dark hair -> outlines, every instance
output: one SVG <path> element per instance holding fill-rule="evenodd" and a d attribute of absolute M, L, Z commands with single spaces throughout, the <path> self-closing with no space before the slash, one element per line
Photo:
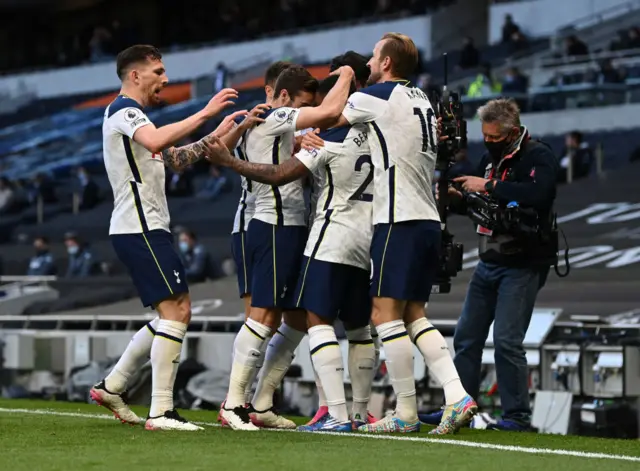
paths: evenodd
<path fill-rule="evenodd" d="M 569 136 L 573 139 L 579 144 L 581 144 L 583 140 L 583 134 L 579 131 L 575 130 L 571 132 L 570 131 Z"/>
<path fill-rule="evenodd" d="M 301 66 L 297 65 L 292 65 L 283 71 L 278 78 L 275 85 L 274 97 L 278 97 L 282 90 L 286 90 L 291 98 L 294 98 L 302 92 L 316 93 L 318 86 L 318 81 L 312 76 L 308 70 Z"/>
<path fill-rule="evenodd" d="M 347 51 L 347 52 L 332 59 L 330 66 L 330 71 L 332 72 L 343 66 L 349 66 L 354 70 L 356 82 L 365 87 L 370 74 L 370 70 L 367 64 L 368 61 L 366 57 L 353 51 Z"/>
<path fill-rule="evenodd" d="M 323 97 L 327 95 L 331 89 L 335 86 L 339 78 L 337 75 L 333 75 L 326 78 L 320 82 L 318 88 L 317 93 L 323 96 Z M 356 86 L 352 81 L 350 89 L 349 94 L 350 95 L 356 92 Z"/>
<path fill-rule="evenodd" d="M 65 241 L 70 240 L 74 241 L 79 244 L 80 242 L 79 237 L 77 233 L 73 231 L 69 231 L 64 234 L 64 239 Z"/>
<path fill-rule="evenodd" d="M 264 79 L 265 86 L 268 85 L 274 87 L 277 80 L 281 73 L 293 65 L 289 62 L 285 61 L 277 61 L 269 66 L 269 67 L 266 71 Z"/>
<path fill-rule="evenodd" d="M 197 237 L 195 233 L 191 230 L 184 228 L 186 229 L 181 230 L 179 234 L 180 235 L 184 234 L 185 235 L 194 241 L 197 241 Z"/>
<path fill-rule="evenodd" d="M 39 241 L 46 245 L 49 245 L 49 240 L 46 236 L 40 235 L 35 237 L 34 238 L 34 242 Z"/>
<path fill-rule="evenodd" d="M 387 33 L 382 38 L 385 42 L 382 47 L 380 53 L 381 58 L 388 57 L 392 60 L 392 71 L 398 78 L 408 78 L 416 70 L 418 63 L 418 51 L 416 46 L 412 39 L 404 34 L 396 33 Z"/>
<path fill-rule="evenodd" d="M 120 52 L 117 57 L 117 74 L 120 79 L 123 80 L 131 65 L 143 62 L 147 60 L 161 60 L 162 56 L 160 52 L 156 47 L 149 45 L 134 45 Z"/>

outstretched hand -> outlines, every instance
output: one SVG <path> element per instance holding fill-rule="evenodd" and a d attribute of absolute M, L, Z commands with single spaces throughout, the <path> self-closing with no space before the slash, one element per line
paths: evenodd
<path fill-rule="evenodd" d="M 235 89 L 227 88 L 222 90 L 213 97 L 208 103 L 203 110 L 208 119 L 219 114 L 223 110 L 230 106 L 234 105 L 234 101 L 231 101 L 238 98 L 238 93 Z"/>
<path fill-rule="evenodd" d="M 229 166 L 234 158 L 229 151 L 226 145 L 218 137 L 213 134 L 211 134 L 208 138 L 204 140 L 205 150 L 205 156 L 207 160 L 213 164 L 224 166 Z"/>
<path fill-rule="evenodd" d="M 219 138 L 223 137 L 231 131 L 234 127 L 236 118 L 243 116 L 247 116 L 248 112 L 249 111 L 243 110 L 237 111 L 225 117 L 217 128 L 213 132 L 212 134 Z"/>
<path fill-rule="evenodd" d="M 245 129 L 249 129 L 253 127 L 258 124 L 262 123 L 266 120 L 260 117 L 265 113 L 272 107 L 266 104 L 258 104 L 249 112 L 245 119 L 241 124 Z"/>
<path fill-rule="evenodd" d="M 312 131 L 308 132 L 302 136 L 301 147 L 306 150 L 309 151 L 320 148 L 324 147 L 324 140 L 317 135 L 320 131 L 319 129 L 315 129 Z"/>

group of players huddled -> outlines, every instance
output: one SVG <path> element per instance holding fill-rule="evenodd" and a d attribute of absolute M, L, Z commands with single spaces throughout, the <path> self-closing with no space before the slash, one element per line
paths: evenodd
<path fill-rule="evenodd" d="M 330 76 L 319 82 L 303 67 L 285 62 L 273 63 L 265 77 L 266 102 L 249 111 L 239 111 L 226 116 L 216 130 L 196 143 L 177 148 L 171 146 L 232 104 L 238 93 L 230 88 L 220 91 L 201 111 L 180 122 L 156 129 L 142 109 L 159 102 L 159 93 L 168 82 L 159 51 L 151 46 L 134 46 L 118 54 L 117 67 L 123 90 L 106 109 L 103 127 L 104 158 L 115 201 L 109 232 L 118 257 L 128 268 L 144 305 L 155 309 L 159 316 L 137 332 L 111 373 L 91 390 L 91 397 L 126 423 L 142 423 L 122 398 L 128 380 L 149 357 L 152 365 L 152 401 L 145 427 L 149 430 L 201 430 L 178 414 L 173 405 L 173 387 L 191 311 L 184 269 L 174 249 L 164 186 L 164 165 L 180 170 L 203 158 L 242 175 L 242 193 L 232 232 L 240 295 L 245 303 L 246 321 L 235 339 L 228 395 L 220 410 L 219 421 L 234 430 L 293 429 L 296 423 L 276 413 L 272 398 L 291 364 L 297 347 L 307 332 L 321 404 L 315 417 L 299 431 L 417 432 L 420 428 L 413 371 L 413 342 L 422 354 L 429 369 L 444 389 L 446 404 L 442 421 L 431 433 L 451 435 L 470 422 L 478 407 L 462 386 L 444 338 L 424 316 L 435 277 L 440 248 L 441 226 L 432 187 L 440 130 L 428 97 L 407 80 L 418 64 L 418 50 L 410 38 L 400 33 L 388 33 L 376 44 L 370 61 L 352 50 L 332 60 Z M 395 413 L 377 421 L 366 411 L 381 346 L 385 349 L 386 365 L 397 400 Z M 347 361 L 352 388 L 352 408 L 347 408 L 343 378 L 344 363 L 334 328 L 336 318 L 343 322 L 349 344 Z M 311 211 L 305 206 L 304 185 L 311 189 Z"/>

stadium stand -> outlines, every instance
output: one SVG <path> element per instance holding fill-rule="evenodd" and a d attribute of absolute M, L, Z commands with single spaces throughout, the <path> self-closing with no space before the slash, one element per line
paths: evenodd
<path fill-rule="evenodd" d="M 58 67 L 110 60 L 121 50 L 129 45 L 143 41 L 171 50 L 190 49 L 228 42 L 246 41 L 259 37 L 312 31 L 336 23 L 344 24 L 367 21 L 378 21 L 382 18 L 409 16 L 432 11 L 451 2 L 451 0 L 426 0 L 380 1 L 346 0 L 338 4 L 303 1 L 265 1 L 247 0 L 236 2 L 210 2 L 202 0 L 179 3 L 172 2 L 138 1 L 133 8 L 130 2 L 120 0 L 108 3 L 96 1 L 83 2 L 74 10 L 57 8 L 54 2 L 47 2 L 35 13 L 15 2 L 6 14 L 13 19 L 0 37 L 0 48 L 27 51 L 32 53 L 2 55 L 0 59 L 0 71 L 7 72 L 28 68 Z M 154 28 L 142 29 L 137 25 L 148 23 L 149 11 L 156 21 Z M 20 26 L 28 22 L 38 34 L 31 34 Z M 51 27 L 51 24 L 66 24 L 66 28 L 59 31 Z M 193 15 L 193 11 L 202 11 L 205 15 Z M 117 11 L 127 11 L 126 15 L 117 15 Z"/>

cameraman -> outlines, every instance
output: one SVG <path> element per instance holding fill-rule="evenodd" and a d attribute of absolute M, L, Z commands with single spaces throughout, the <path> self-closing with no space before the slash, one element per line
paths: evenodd
<path fill-rule="evenodd" d="M 463 194 L 485 193 L 503 209 L 511 202 L 517 202 L 520 209 L 537 215 L 535 229 L 528 233 L 512 227 L 509 231 L 491 230 L 478 226 L 480 260 L 471 278 L 461 315 L 454 334 L 455 364 L 465 389 L 477 400 L 479 394 L 482 353 L 491 324 L 494 320 L 495 361 L 498 385 L 503 413 L 502 420 L 487 428 L 514 431 L 530 430 L 531 413 L 528 382 L 528 370 L 523 341 L 530 322 L 538 291 L 544 285 L 550 266 L 556 262 L 557 234 L 553 227 L 553 204 L 555 199 L 558 168 L 557 159 L 546 144 L 531 140 L 528 131 L 520 122 L 519 109 L 515 101 L 508 99 L 496 99 L 488 102 L 478 110 L 487 151 L 476 174 L 484 176 L 461 176 L 453 180 L 463 193 L 452 187 L 448 189 L 451 210 L 466 214 L 470 197 L 463 198 Z"/>

